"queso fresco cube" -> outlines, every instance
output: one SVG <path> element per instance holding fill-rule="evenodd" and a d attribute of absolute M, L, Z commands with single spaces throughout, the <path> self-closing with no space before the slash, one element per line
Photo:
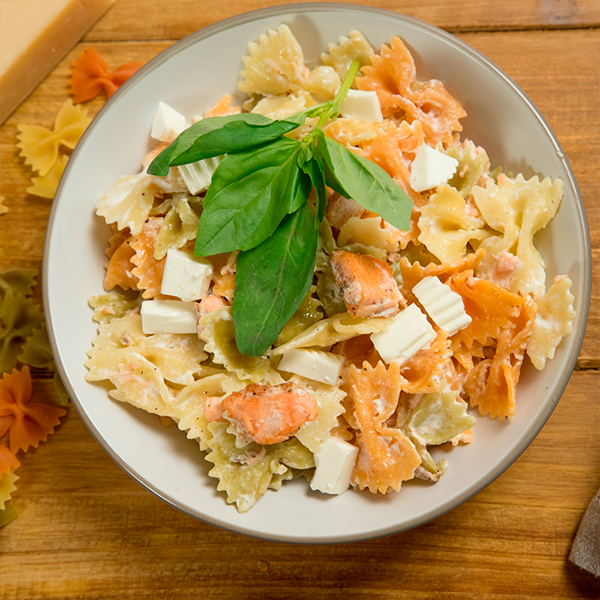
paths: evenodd
<path fill-rule="evenodd" d="M 182 250 L 168 249 L 161 288 L 161 294 L 178 297 L 187 302 L 201 299 L 207 295 L 213 273 L 212 264 L 207 259 L 196 257 L 192 254 Z"/>

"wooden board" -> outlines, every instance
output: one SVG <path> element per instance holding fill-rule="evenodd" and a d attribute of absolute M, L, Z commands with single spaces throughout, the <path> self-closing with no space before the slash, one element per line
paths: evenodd
<path fill-rule="evenodd" d="M 392 2 L 388 0 L 370 3 L 419 18 L 452 31 L 497 63 L 523 88 L 550 123 L 569 158 L 580 187 L 590 227 L 594 264 L 593 298 L 588 329 L 575 374 L 549 422 L 525 453 L 494 483 L 459 508 L 422 527 L 382 539 L 353 544 L 326 546 L 286 545 L 260 541 L 225 532 L 189 518 L 151 495 L 116 466 L 91 436 L 73 409 L 50 441 L 23 456 L 15 501 L 21 517 L 0 532 L 0 599 L 185 598 L 367 598 L 487 600 L 526 598 L 564 599 L 597 598 L 599 585 L 565 560 L 586 505 L 600 485 L 600 308 L 600 185 L 597 180 L 600 169 L 600 31 L 600 3 L 594 0 L 470 0 L 458 3 L 449 0 Z M 26 194 L 30 175 L 15 147 L 16 124 L 29 123 L 50 126 L 59 106 L 68 96 L 67 76 L 74 59 L 89 44 L 104 54 L 111 68 L 131 60 L 148 60 L 183 36 L 223 18 L 275 3 L 235 0 L 228 3 L 190 0 L 119 0 L 83 41 L 63 60 L 0 130 L 0 195 L 5 196 L 9 212 L 0 217 L 0 271 L 13 267 L 41 267 L 45 230 L 52 202 Z M 35 371 L 34 400 L 54 393 L 48 371 Z M 101 98 L 84 105 L 92 115 L 104 104 Z"/>

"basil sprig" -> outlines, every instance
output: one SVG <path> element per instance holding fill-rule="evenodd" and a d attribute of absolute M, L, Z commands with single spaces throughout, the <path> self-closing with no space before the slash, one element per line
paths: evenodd
<path fill-rule="evenodd" d="M 355 154 L 337 142 L 325 136 L 322 126 L 338 117 L 341 105 L 360 66 L 355 59 L 339 92 L 334 99 L 281 120 L 274 120 L 252 113 L 202 119 L 185 131 L 154 159 L 148 170 L 152 175 L 167 176 L 169 168 L 216 156 L 226 155 L 215 171 L 205 198 L 195 246 L 196 256 L 207 256 L 239 249 L 233 307 L 236 343 L 241 353 L 259 357 L 268 349 L 300 305 L 312 283 L 316 256 L 319 225 L 323 219 L 327 201 L 326 186 L 357 202 L 366 209 L 375 212 L 400 230 L 409 230 L 412 201 L 384 170 L 374 163 Z M 300 141 L 284 136 L 312 117 L 319 117 L 317 125 Z M 312 187 L 316 189 L 314 207 L 307 202 Z"/>

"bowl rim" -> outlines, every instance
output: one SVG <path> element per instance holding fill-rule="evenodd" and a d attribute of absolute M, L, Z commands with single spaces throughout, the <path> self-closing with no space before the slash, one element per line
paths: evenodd
<path fill-rule="evenodd" d="M 502 79 L 527 106 L 542 126 L 564 167 L 568 177 L 564 184 L 569 187 L 576 202 L 576 212 L 584 233 L 583 245 L 585 250 L 582 268 L 582 303 L 578 318 L 578 326 L 571 334 L 574 340 L 573 351 L 562 374 L 555 387 L 553 396 L 547 400 L 543 408 L 513 449 L 497 466 L 447 503 L 428 513 L 411 519 L 401 524 L 359 534 L 319 537 L 308 536 L 291 538 L 285 535 L 264 533 L 199 513 L 172 499 L 129 466 L 104 439 L 101 433 L 88 416 L 82 403 L 75 393 L 57 348 L 56 335 L 50 310 L 48 271 L 51 239 L 54 222 L 63 186 L 75 161 L 69 161 L 59 183 L 48 221 L 42 268 L 42 292 L 44 311 L 50 344 L 58 373 L 80 417 L 93 436 L 113 460 L 129 475 L 141 485 L 168 504 L 193 518 L 228 531 L 263 540 L 291 543 L 316 544 L 346 543 L 369 540 L 402 532 L 419 526 L 438 518 L 476 495 L 508 469 L 529 446 L 552 414 L 568 383 L 577 361 L 585 333 L 591 298 L 592 267 L 590 234 L 583 202 L 572 168 L 558 140 L 544 117 L 525 93 L 505 72 L 483 54 L 455 36 L 435 26 L 410 16 L 384 9 L 345 3 L 311 2 L 289 4 L 257 9 L 230 17 L 201 29 L 181 39 L 149 61 L 116 91 L 113 97 L 117 100 L 151 72 L 176 54 L 204 39 L 228 29 L 263 18 L 287 14 L 329 12 L 333 11 L 377 14 L 409 24 L 433 34 L 461 50 L 480 63 L 489 71 Z M 117 104 L 111 97 L 97 113 L 82 136 L 72 155 L 76 155 L 100 118 L 110 111 Z"/>

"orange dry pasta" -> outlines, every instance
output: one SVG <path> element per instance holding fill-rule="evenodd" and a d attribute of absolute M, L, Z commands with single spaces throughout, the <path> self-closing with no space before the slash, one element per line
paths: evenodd
<path fill-rule="evenodd" d="M 13 453 L 4 445 L 0 445 L 0 476 L 7 473 L 10 473 L 11 469 L 15 469 L 20 466 L 20 462 Z"/>
<path fill-rule="evenodd" d="M 32 384 L 28 365 L 19 370 L 14 369 L 12 374 L 5 373 L 0 380 L 0 438 L 8 431 L 10 451 L 15 454 L 19 451 L 27 451 L 30 446 L 37 447 L 41 441 L 45 441 L 59 423 L 61 417 L 67 414 L 65 410 L 47 404 L 37 403 L 29 404 L 32 388 Z"/>
<path fill-rule="evenodd" d="M 102 90 L 106 91 L 107 98 L 111 97 L 123 83 L 127 80 L 146 63 L 139 61 L 131 62 L 117 67 L 113 72 L 109 72 L 105 61 L 101 54 L 89 46 L 80 56 L 74 64 L 69 82 L 74 103 L 79 103 L 87 101 L 99 94 Z"/>

